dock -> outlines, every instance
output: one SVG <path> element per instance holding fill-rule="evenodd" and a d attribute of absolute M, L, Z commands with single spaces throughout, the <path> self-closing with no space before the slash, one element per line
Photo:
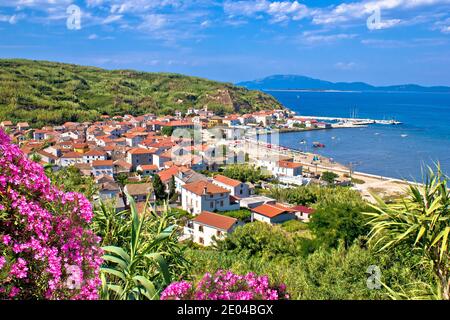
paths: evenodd
<path fill-rule="evenodd" d="M 324 121 L 331 121 L 347 123 L 351 123 L 357 125 L 379 124 L 386 125 L 399 125 L 403 123 L 394 119 L 390 120 L 380 120 L 374 119 L 354 118 L 332 117 L 310 116 L 296 116 L 296 118 L 315 120 Z"/>

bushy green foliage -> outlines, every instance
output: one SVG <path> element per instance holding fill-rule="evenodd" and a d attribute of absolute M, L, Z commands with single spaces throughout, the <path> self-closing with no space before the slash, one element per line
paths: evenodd
<path fill-rule="evenodd" d="M 251 217 L 251 211 L 247 209 L 239 209 L 241 210 L 236 210 L 230 211 L 220 212 L 220 214 L 238 219 L 242 221 L 245 221 L 250 219 Z"/>
<path fill-rule="evenodd" d="M 186 111 L 190 107 L 201 108 L 205 105 L 221 113 L 228 112 L 246 112 L 265 109 L 280 108 L 281 104 L 270 95 L 257 91 L 252 91 L 226 83 L 221 83 L 199 78 L 167 73 L 149 73 L 127 70 L 109 71 L 97 68 L 50 62 L 15 59 L 1 59 L 0 64 L 0 120 L 27 121 L 35 127 L 59 124 L 69 121 L 91 121 L 99 119 L 101 115 L 106 114 L 110 116 L 128 114 L 138 115 L 146 113 L 165 114 L 172 114 L 174 110 Z"/>
<path fill-rule="evenodd" d="M 191 271 L 197 279 L 205 272 L 212 272 L 219 269 L 229 269 L 237 273 L 254 272 L 258 274 L 267 274 L 271 280 L 285 283 L 292 299 L 389 299 L 389 293 L 383 286 L 379 289 L 369 289 L 366 282 L 369 276 L 366 272 L 369 266 L 376 265 L 380 267 L 381 273 L 381 281 L 396 289 L 402 284 L 415 281 L 419 278 L 429 282 L 430 276 L 428 270 L 417 265 L 415 256 L 391 255 L 377 253 L 369 249 L 360 247 L 357 243 L 346 249 L 342 245 L 335 249 L 329 250 L 321 248 L 306 257 L 298 256 L 288 259 L 280 259 L 276 255 L 270 259 L 263 260 L 256 256 L 249 257 L 240 253 L 211 251 L 187 250 L 186 255 L 187 259 L 193 263 Z M 424 289 L 415 286 L 411 290 Z"/>
<path fill-rule="evenodd" d="M 322 180 L 330 184 L 334 184 L 335 180 L 339 177 L 336 173 L 328 171 L 326 171 L 321 174 L 321 180 Z"/>
<path fill-rule="evenodd" d="M 230 178 L 238 180 L 244 182 L 249 182 L 253 183 L 257 182 L 261 180 L 266 180 L 270 177 L 262 173 L 261 169 L 247 164 L 236 164 L 232 165 L 226 166 L 222 173 L 224 175 Z"/>
<path fill-rule="evenodd" d="M 98 191 L 95 182 L 93 178 L 89 176 L 83 176 L 78 168 L 71 166 L 62 168 L 56 171 L 52 170 L 52 166 L 47 166 L 45 172 L 52 182 L 54 184 L 60 188 L 68 192 L 78 192 L 83 194 L 90 200 L 92 200 L 94 194 Z"/>

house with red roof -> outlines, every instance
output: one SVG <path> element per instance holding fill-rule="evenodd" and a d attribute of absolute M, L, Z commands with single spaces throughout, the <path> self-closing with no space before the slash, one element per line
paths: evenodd
<path fill-rule="evenodd" d="M 63 167 L 71 166 L 76 164 L 77 163 L 82 163 L 83 161 L 83 154 L 76 152 L 75 152 L 69 151 L 71 152 L 67 152 L 62 155 L 59 160 L 59 165 Z"/>
<path fill-rule="evenodd" d="M 146 148 L 134 148 L 127 151 L 127 162 L 131 164 L 132 166 L 132 170 L 134 170 L 140 165 L 148 165 L 153 164 L 153 154 L 155 154 L 157 150 L 156 148 L 144 149 Z"/>
<path fill-rule="evenodd" d="M 245 198 L 250 196 L 251 195 L 251 191 L 249 185 L 238 180 L 232 179 L 223 175 L 216 175 L 213 180 L 212 183 L 229 190 L 231 195 L 236 197 L 239 198 Z"/>
<path fill-rule="evenodd" d="M 256 207 L 252 209 L 252 213 L 251 220 L 254 221 L 259 221 L 271 224 L 276 224 L 285 222 L 291 220 L 296 219 L 295 210 L 279 203 L 271 204 L 267 203 L 260 206 Z"/>
<path fill-rule="evenodd" d="M 298 206 L 292 207 L 293 210 L 295 210 L 295 214 L 299 220 L 306 222 L 309 222 L 310 219 L 312 214 L 315 212 L 315 209 L 305 206 L 300 205 Z"/>
<path fill-rule="evenodd" d="M 111 176 L 112 178 L 114 170 L 113 160 L 96 160 L 92 162 L 92 173 L 94 177 L 98 177 L 104 175 Z"/>
<path fill-rule="evenodd" d="M 91 163 L 94 161 L 102 160 L 106 160 L 107 159 L 107 155 L 106 152 L 98 150 L 89 150 L 83 154 L 83 163 Z"/>
<path fill-rule="evenodd" d="M 182 201 L 182 209 L 189 212 L 192 214 L 199 214 L 203 211 L 226 211 L 237 210 L 240 208 L 239 203 L 234 202 L 231 197 L 229 190 L 207 181 L 197 181 L 182 186 L 182 191 L 181 195 Z"/>
<path fill-rule="evenodd" d="M 216 240 L 223 239 L 229 234 L 233 232 L 238 226 L 242 224 L 240 221 L 234 218 L 207 211 L 202 211 L 198 216 L 194 218 L 185 230 L 185 234 L 189 235 L 195 243 L 205 246 L 209 246 L 215 243 Z"/>

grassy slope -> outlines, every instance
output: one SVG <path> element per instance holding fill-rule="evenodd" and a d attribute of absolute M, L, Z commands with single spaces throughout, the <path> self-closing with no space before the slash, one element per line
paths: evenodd
<path fill-rule="evenodd" d="M 58 124 L 68 121 L 78 121 L 97 120 L 101 114 L 120 115 L 127 113 L 137 115 L 145 113 L 170 114 L 177 110 L 184 111 L 191 107 L 200 108 L 207 104 L 210 109 L 223 113 L 236 112 L 242 113 L 264 109 L 281 108 L 280 103 L 271 96 L 259 91 L 252 91 L 226 83 L 222 83 L 199 78 L 167 73 L 151 73 L 126 70 L 118 70 L 110 71 L 98 68 L 50 62 L 13 59 L 0 59 L 0 121 L 7 119 L 14 121 L 27 121 L 37 127 L 48 124 Z"/>

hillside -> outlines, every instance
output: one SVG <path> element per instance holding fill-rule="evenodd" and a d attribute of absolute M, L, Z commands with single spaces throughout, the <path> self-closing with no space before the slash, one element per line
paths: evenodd
<path fill-rule="evenodd" d="M 270 95 L 257 91 L 252 91 L 229 84 L 176 74 L 139 72 L 130 70 L 118 70 L 110 71 L 98 68 L 42 61 L 0 59 L 0 120 L 25 121 L 36 127 L 51 124 L 58 124 L 68 121 L 82 121 L 97 120 L 102 114 L 115 115 L 122 115 L 126 113 L 137 115 L 146 113 L 171 114 L 176 110 L 184 111 L 191 107 L 201 108 L 207 104 L 209 109 L 222 113 L 238 112 L 242 113 L 264 109 L 282 108 L 281 104 Z"/>
<path fill-rule="evenodd" d="M 283 89 L 288 90 L 330 90 L 353 91 L 383 91 L 406 92 L 450 92 L 450 87 L 441 86 L 427 87 L 411 84 L 387 86 L 375 86 L 362 82 L 333 82 L 297 75 L 274 75 L 262 79 L 251 81 L 241 82 L 236 85 L 247 87 L 246 88 L 255 90 L 279 90 Z"/>

